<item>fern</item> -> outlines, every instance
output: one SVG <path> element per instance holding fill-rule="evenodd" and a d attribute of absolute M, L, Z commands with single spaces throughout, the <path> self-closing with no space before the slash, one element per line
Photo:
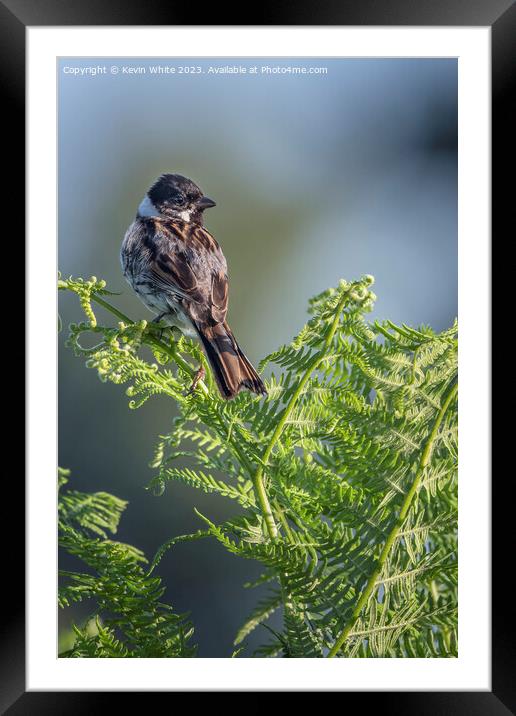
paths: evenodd
<path fill-rule="evenodd" d="M 241 646 L 251 631 L 262 624 L 270 637 L 254 654 L 261 657 L 452 657 L 457 655 L 457 325 L 437 334 L 428 326 L 415 327 L 365 319 L 374 304 L 373 279 L 367 275 L 357 282 L 345 282 L 314 297 L 309 304 L 310 319 L 293 341 L 262 360 L 261 368 L 269 368 L 268 396 L 261 400 L 245 391 L 228 403 L 220 399 L 209 374 L 192 395 L 187 391 L 198 362 L 204 360 L 198 345 L 144 321 L 135 323 L 105 300 L 105 284 L 96 280 L 59 280 L 59 288 L 77 293 L 87 320 L 70 326 L 68 344 L 104 380 L 126 384 L 132 409 L 159 392 L 172 398 L 180 411 L 169 432 L 160 436 L 152 465 L 156 472 L 148 487 L 159 494 L 177 481 L 240 503 L 238 517 L 218 525 L 201 514 L 199 532 L 172 538 L 158 550 L 148 576 L 168 549 L 188 539 L 216 538 L 231 554 L 262 563 L 265 572 L 256 584 L 269 584 L 268 596 L 261 599 L 234 639 Z M 97 303 L 120 320 L 116 327 L 99 325 L 91 303 Z M 99 515 L 81 527 L 105 529 L 110 520 L 103 513 L 100 497 Z M 272 630 L 266 621 L 280 609 L 283 620 L 282 631 Z M 151 348 L 156 362 L 150 363 L 140 356 L 142 344 Z M 83 335 L 94 334 L 96 346 L 84 348 Z M 116 635 L 107 632 L 102 638 L 109 645 Z"/>
<path fill-rule="evenodd" d="M 60 654 L 61 657 L 133 657 L 191 657 L 195 651 L 188 643 L 193 631 L 184 616 L 176 615 L 169 606 L 159 601 L 165 590 L 158 577 L 152 577 L 142 566 L 147 562 L 142 552 L 134 547 L 107 539 L 107 532 L 115 533 L 122 513 L 127 503 L 107 493 L 88 494 L 61 489 L 67 482 L 69 471 L 59 470 L 59 546 L 82 561 L 90 571 L 85 573 L 60 570 L 59 606 L 63 608 L 87 599 L 95 601 L 95 611 L 82 628 L 73 625 L 74 643 L 70 649 Z"/>

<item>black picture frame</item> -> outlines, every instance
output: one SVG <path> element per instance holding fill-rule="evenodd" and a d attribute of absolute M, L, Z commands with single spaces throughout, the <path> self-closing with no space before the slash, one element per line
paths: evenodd
<path fill-rule="evenodd" d="M 3 99 L 4 147 L 3 177 L 5 181 L 4 196 L 9 196 L 9 207 L 19 201 L 19 211 L 3 213 L 4 247 L 9 256 L 9 267 L 20 265 L 22 208 L 21 199 L 24 184 L 25 58 L 25 31 L 27 26 L 112 25 L 312 25 L 490 26 L 492 33 L 492 235 L 500 244 L 506 234 L 510 240 L 511 217 L 514 225 L 514 141 L 512 137 L 516 120 L 510 94 L 511 82 L 516 76 L 516 4 L 511 0 L 389 0 L 345 0 L 260 3 L 249 18 L 227 5 L 213 3 L 204 7 L 180 4 L 164 0 L 88 0 L 0 0 L 0 88 Z M 508 586 L 511 556 L 508 551 L 513 532 L 511 516 L 514 499 L 514 482 L 508 471 L 503 485 L 493 483 L 492 554 L 493 589 L 492 596 L 492 692 L 367 692 L 367 706 L 380 712 L 396 714 L 494 716 L 516 713 L 516 668 L 513 618 L 507 605 L 513 589 Z M 22 519 L 24 511 L 24 485 L 19 468 L 15 471 L 5 472 L 3 505 L 19 518 L 13 539 L 4 538 L 3 561 L 4 591 L 7 601 L 0 624 L 0 712 L 11 715 L 99 713 L 104 702 L 114 703 L 111 693 L 87 692 L 25 692 L 25 608 Z M 492 441 L 492 455 L 502 454 L 508 443 L 501 426 Z M 19 320 L 21 296 L 19 272 L 13 272 L 16 300 L 11 303 Z M 501 292 L 505 274 L 494 274 L 500 278 L 493 282 L 493 299 Z M 345 693 L 343 707 L 350 709 L 349 698 L 358 696 L 363 701 L 364 693 Z M 21 351 L 18 340 L 10 349 L 21 365 Z M 6 144 L 14 149 L 11 160 L 5 158 Z M 493 316 L 493 333 L 502 318 Z M 15 404 L 23 406 L 23 399 L 18 394 Z M 508 296 L 504 306 L 508 311 L 511 304 Z M 6 229 L 10 219 L 13 223 L 11 230 Z M 15 433 L 23 436 L 23 428 Z"/>

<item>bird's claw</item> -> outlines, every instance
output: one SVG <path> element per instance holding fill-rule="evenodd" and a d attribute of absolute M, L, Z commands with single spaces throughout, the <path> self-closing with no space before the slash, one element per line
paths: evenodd
<path fill-rule="evenodd" d="M 191 385 L 187 391 L 185 395 L 192 395 L 194 392 L 199 382 L 204 379 L 206 373 L 205 368 L 201 365 L 196 372 L 193 378 Z"/>
<path fill-rule="evenodd" d="M 166 326 L 160 325 L 160 324 L 162 320 L 166 314 L 165 313 L 161 313 L 153 319 L 152 324 L 155 328 L 159 329 L 159 335 L 158 340 L 162 341 L 164 331 L 170 326 Z"/>

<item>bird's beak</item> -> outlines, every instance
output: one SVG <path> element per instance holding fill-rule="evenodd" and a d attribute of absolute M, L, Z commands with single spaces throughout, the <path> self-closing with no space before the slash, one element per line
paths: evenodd
<path fill-rule="evenodd" d="M 205 196 L 203 196 L 198 202 L 197 204 L 198 208 L 202 211 L 208 208 L 210 208 L 216 206 L 216 202 L 210 198 Z"/>

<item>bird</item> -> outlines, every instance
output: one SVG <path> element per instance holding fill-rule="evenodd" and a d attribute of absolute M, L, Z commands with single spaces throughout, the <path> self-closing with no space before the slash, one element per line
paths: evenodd
<path fill-rule="evenodd" d="M 127 229 L 121 245 L 120 258 L 124 277 L 142 301 L 156 315 L 155 322 L 163 321 L 170 326 L 178 328 L 184 335 L 199 339 L 210 365 L 221 396 L 228 400 L 234 398 L 241 390 L 246 389 L 258 395 L 267 395 L 264 383 L 251 363 L 241 349 L 226 319 L 228 307 L 228 272 L 226 259 L 218 242 L 203 224 L 203 214 L 206 209 L 216 206 L 216 202 L 204 195 L 199 186 L 190 179 L 179 174 L 163 173 L 150 187 L 138 207 L 135 219 Z M 202 365 L 195 375 L 190 389 L 192 393 L 205 374 Z"/>

